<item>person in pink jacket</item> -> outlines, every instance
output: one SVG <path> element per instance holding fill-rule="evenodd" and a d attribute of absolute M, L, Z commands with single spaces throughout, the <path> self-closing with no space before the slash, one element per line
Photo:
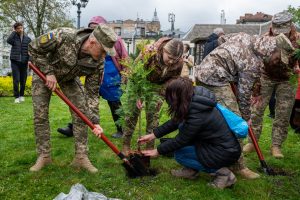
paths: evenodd
<path fill-rule="evenodd" d="M 122 92 L 120 87 L 121 85 L 121 72 L 124 68 L 120 62 L 128 57 L 128 54 L 121 38 L 119 36 L 114 46 L 115 52 L 116 50 L 116 55 L 114 56 L 107 55 L 105 59 L 104 74 L 102 78 L 102 83 L 100 87 L 99 94 L 108 102 L 112 115 L 114 121 L 117 129 L 117 132 L 112 135 L 112 137 L 117 138 L 121 138 L 123 135 L 122 127 L 115 122 L 119 119 L 119 117 L 116 112 L 121 106 L 120 96 L 121 98 Z M 95 16 L 90 19 L 90 21 L 87 27 L 94 28 L 100 24 L 105 24 L 107 23 L 106 19 L 101 16 Z M 68 123 L 67 127 L 63 128 L 59 128 L 57 131 L 69 137 L 73 136 L 73 127 L 71 123 Z"/>

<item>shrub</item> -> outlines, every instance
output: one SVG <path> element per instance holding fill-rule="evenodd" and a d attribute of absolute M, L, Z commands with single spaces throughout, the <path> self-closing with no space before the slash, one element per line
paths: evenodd
<path fill-rule="evenodd" d="M 0 76 L 0 97 L 9 96 L 13 96 L 13 81 L 12 76 Z M 31 96 L 32 77 L 33 76 L 28 76 L 27 79 L 25 89 L 24 95 L 27 96 Z M 81 77 L 80 79 L 84 84 L 84 77 Z"/>
<path fill-rule="evenodd" d="M 13 96 L 13 81 L 12 76 L 3 76 L 1 77 L 0 78 L 0 97 L 7 96 Z M 25 89 L 24 95 L 26 96 L 30 96 L 31 94 L 31 88 L 32 80 L 32 76 L 28 76 L 27 79 Z"/>

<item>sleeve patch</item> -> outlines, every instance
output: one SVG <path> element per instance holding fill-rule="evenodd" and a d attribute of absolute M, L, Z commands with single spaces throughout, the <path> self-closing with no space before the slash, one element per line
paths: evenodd
<path fill-rule="evenodd" d="M 40 44 L 44 44 L 50 41 L 56 37 L 54 36 L 53 32 L 50 32 L 50 33 L 43 35 L 40 37 Z"/>

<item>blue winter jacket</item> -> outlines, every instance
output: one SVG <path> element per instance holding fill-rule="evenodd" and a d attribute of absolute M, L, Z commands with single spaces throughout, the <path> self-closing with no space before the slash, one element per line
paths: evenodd
<path fill-rule="evenodd" d="M 203 57 L 204 58 L 212 51 L 218 46 L 218 35 L 214 33 L 212 34 L 208 37 L 208 39 L 206 43 L 205 42 Z"/>
<path fill-rule="evenodd" d="M 27 63 L 29 59 L 28 48 L 28 46 L 31 41 L 31 40 L 27 35 L 23 35 L 23 37 L 22 42 L 20 37 L 15 31 L 11 33 L 7 40 L 7 43 L 11 45 L 12 45 L 10 56 L 10 60 L 16 61 L 24 63 Z"/>
<path fill-rule="evenodd" d="M 104 75 L 102 83 L 100 87 L 99 92 L 100 96 L 101 96 L 108 101 L 120 101 L 120 98 L 122 94 L 121 87 L 120 89 L 121 83 L 121 76 L 113 61 L 111 56 L 106 56 L 105 60 L 104 71 Z"/>

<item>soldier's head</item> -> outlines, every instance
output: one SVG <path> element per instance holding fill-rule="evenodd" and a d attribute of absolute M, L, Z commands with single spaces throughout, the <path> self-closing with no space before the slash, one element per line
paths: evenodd
<path fill-rule="evenodd" d="M 116 35 L 115 34 L 111 28 L 104 24 L 99 24 L 101 25 L 96 26 L 94 30 L 89 37 L 85 42 L 83 46 L 83 49 L 89 54 L 93 57 L 93 59 L 97 60 L 106 56 L 106 54 L 113 56 L 115 55 L 115 51 L 113 47 L 117 39 Z"/>
<path fill-rule="evenodd" d="M 107 23 L 106 19 L 101 16 L 95 16 L 91 18 L 88 25 L 89 28 L 94 28 L 99 25 L 102 24 L 107 24 Z"/>
<path fill-rule="evenodd" d="M 179 39 L 173 38 L 173 39 L 167 42 L 163 48 L 162 55 L 163 60 L 164 64 L 170 66 L 176 63 L 182 58 L 183 52 L 183 43 Z"/>
<path fill-rule="evenodd" d="M 272 23 L 271 28 L 272 35 L 276 36 L 282 33 L 289 37 L 289 35 L 293 26 L 292 19 L 292 14 L 286 11 L 284 11 L 275 14 L 272 19 Z"/>
<path fill-rule="evenodd" d="M 276 76 L 284 74 L 281 72 L 287 72 L 288 67 L 293 67 L 293 65 L 290 65 L 292 54 L 293 56 L 294 48 L 289 40 L 285 35 L 282 33 L 275 37 L 276 43 L 276 47 L 269 57 L 267 57 L 264 61 L 265 68 L 267 72 L 268 73 L 272 76 Z"/>

